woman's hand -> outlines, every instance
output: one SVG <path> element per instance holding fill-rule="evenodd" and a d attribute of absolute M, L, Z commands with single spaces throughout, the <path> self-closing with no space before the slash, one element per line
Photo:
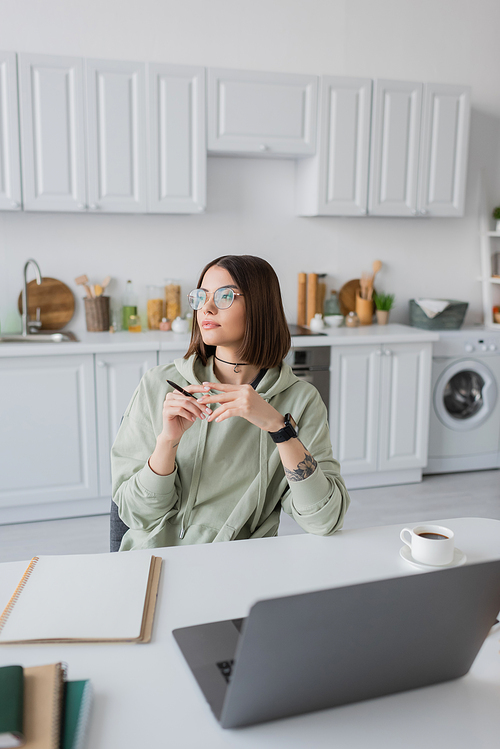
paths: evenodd
<path fill-rule="evenodd" d="M 163 406 L 163 427 L 161 435 L 162 440 L 173 442 L 178 442 L 184 433 L 190 428 L 197 418 L 207 418 L 211 411 L 206 405 L 200 404 L 200 399 L 191 398 L 183 395 L 176 391 L 167 393 Z M 203 386 L 196 385 L 183 386 L 186 391 L 194 394 L 203 392 Z"/>
<path fill-rule="evenodd" d="M 216 403 L 221 404 L 208 417 L 208 421 L 221 422 L 230 417 L 239 416 L 263 430 L 273 432 L 280 430 L 284 425 L 284 417 L 268 403 L 249 384 L 237 385 L 204 382 L 202 387 L 208 387 L 221 395 L 204 395 L 197 402 L 201 405 Z"/>

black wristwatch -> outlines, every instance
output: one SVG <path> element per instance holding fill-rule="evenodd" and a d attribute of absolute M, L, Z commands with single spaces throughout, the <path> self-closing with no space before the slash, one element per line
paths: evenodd
<path fill-rule="evenodd" d="M 281 443 L 297 437 L 298 433 L 298 427 L 291 414 L 287 413 L 284 418 L 285 426 L 281 429 L 275 432 L 268 432 L 275 443 Z"/>

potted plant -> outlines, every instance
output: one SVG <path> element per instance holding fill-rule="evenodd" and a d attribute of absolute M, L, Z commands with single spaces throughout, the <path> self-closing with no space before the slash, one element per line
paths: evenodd
<path fill-rule="evenodd" d="M 495 207 L 492 214 L 494 219 L 496 220 L 496 232 L 500 232 L 500 206 L 496 206 L 498 207 Z"/>
<path fill-rule="evenodd" d="M 376 310 L 377 321 L 379 325 L 384 325 L 388 323 L 389 311 L 393 308 L 395 296 L 394 294 L 380 294 L 374 293 L 373 298 L 375 304 Z"/>

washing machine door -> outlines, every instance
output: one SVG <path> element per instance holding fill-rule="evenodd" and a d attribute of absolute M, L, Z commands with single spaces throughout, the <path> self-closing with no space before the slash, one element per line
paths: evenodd
<path fill-rule="evenodd" d="M 487 420 L 495 406 L 497 398 L 497 387 L 493 375 L 486 365 L 479 361 L 469 360 L 456 361 L 444 370 L 437 382 L 434 391 L 434 406 L 437 416 L 444 425 L 456 431 L 462 431 L 474 429 Z"/>

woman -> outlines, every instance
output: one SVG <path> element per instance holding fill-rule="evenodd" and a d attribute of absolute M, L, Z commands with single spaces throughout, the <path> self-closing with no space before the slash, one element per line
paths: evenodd
<path fill-rule="evenodd" d="M 126 412 L 112 450 L 113 496 L 121 518 L 129 528 L 123 538 L 120 550 L 253 538 L 277 535 L 281 507 L 307 531 L 325 536 L 340 528 L 350 500 L 331 449 L 326 408 L 315 387 L 297 378 L 284 360 L 290 346 L 290 336 L 284 314 L 278 279 L 272 267 L 263 259 L 251 256 L 224 256 L 209 263 L 202 272 L 197 288 L 188 297 L 194 311 L 191 344 L 184 358 L 167 365 L 154 368 L 144 375 Z M 185 395 L 168 385 L 167 380 L 173 381 L 190 395 Z"/>

